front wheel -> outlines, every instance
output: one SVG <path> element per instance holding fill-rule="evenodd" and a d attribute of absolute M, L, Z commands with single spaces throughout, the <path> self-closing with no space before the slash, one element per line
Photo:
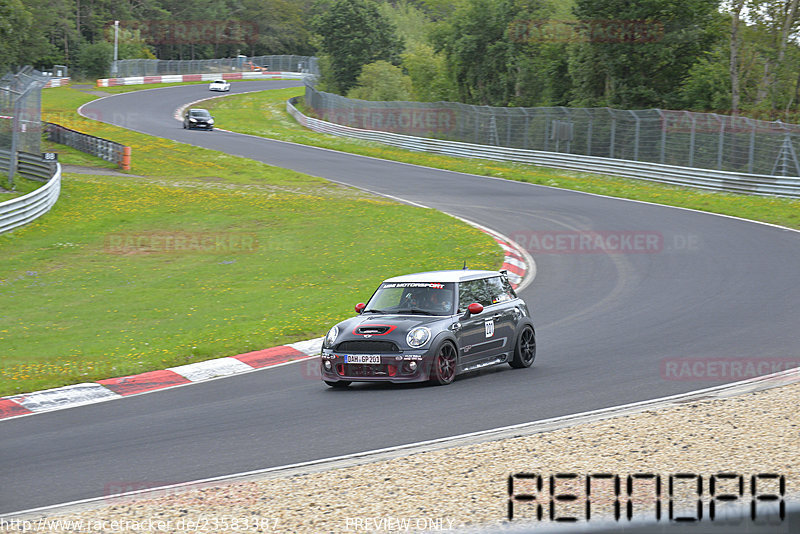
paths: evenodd
<path fill-rule="evenodd" d="M 454 380 L 456 373 L 457 355 L 455 347 L 450 342 L 444 342 L 439 348 L 433 362 L 430 379 L 434 384 L 441 385 L 448 385 Z"/>
<path fill-rule="evenodd" d="M 514 368 L 526 368 L 531 366 L 535 358 L 536 350 L 535 334 L 534 330 L 530 325 L 526 325 L 521 332 L 518 338 L 517 344 L 514 351 L 514 355 L 509 365 Z"/>

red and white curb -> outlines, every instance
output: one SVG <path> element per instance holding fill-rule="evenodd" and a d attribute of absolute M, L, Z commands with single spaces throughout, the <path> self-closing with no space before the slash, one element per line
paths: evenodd
<path fill-rule="evenodd" d="M 234 80 L 285 79 L 303 79 L 311 75 L 304 73 L 273 71 L 269 72 L 246 72 L 199 74 L 144 76 L 102 79 L 98 79 L 96 83 L 98 87 L 106 87 L 126 85 L 156 84 L 163 83 L 176 83 L 200 81 L 211 81 L 219 79 Z"/>
<path fill-rule="evenodd" d="M 0 398 L 0 419 L 26 415 L 110 400 L 190 383 L 209 380 L 292 362 L 306 360 L 318 355 L 321 349 L 322 337 L 287 345 L 275 347 L 234 356 L 221 358 L 160 370 L 122 377 L 101 380 L 95 383 L 85 383 L 8 397 Z"/>
<path fill-rule="evenodd" d="M 517 244 L 508 238 L 502 235 L 483 227 L 477 227 L 491 236 L 504 251 L 504 260 L 501 269 L 507 271 L 507 277 L 512 286 L 515 290 L 519 290 L 525 287 L 532 279 L 535 272 L 535 263 L 527 252 Z"/>
<path fill-rule="evenodd" d="M 46 84 L 43 88 L 49 88 L 65 86 L 69 84 L 71 79 L 68 77 L 63 77 L 61 78 L 51 78 Z"/>
<path fill-rule="evenodd" d="M 100 380 L 96 382 L 78 384 L 30 393 L 0 398 L 0 420 L 95 403 L 187 384 L 215 379 L 298 361 L 308 360 L 320 354 L 322 337 L 247 353 L 127 376 Z M 508 279 L 516 289 L 524 288 L 535 276 L 535 264 L 527 252 L 507 237 L 475 223 L 461 219 L 490 235 L 504 251 L 505 255 L 502 269 L 508 270 Z"/>

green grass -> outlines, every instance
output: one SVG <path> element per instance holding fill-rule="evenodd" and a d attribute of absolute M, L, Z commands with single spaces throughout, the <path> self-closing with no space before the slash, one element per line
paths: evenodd
<path fill-rule="evenodd" d="M 475 268 L 498 268 L 503 256 L 490 237 L 436 211 L 407 206 L 298 173 L 81 119 L 68 111 L 92 97 L 68 87 L 44 92 L 45 113 L 58 115 L 64 125 L 135 147 L 133 168 L 128 174 L 104 175 L 64 174 L 61 197 L 52 210 L 34 223 L 0 237 L 0 299 L 9 304 L 0 310 L 0 396 L 158 369 L 240 353 L 323 335 L 331 324 L 351 314 L 354 303 L 367 299 L 381 279 L 406 272 L 461 266 L 466 257 Z M 63 149 L 60 158 L 64 164 L 87 164 L 86 156 Z"/>
<path fill-rule="evenodd" d="M 17 174 L 14 179 L 13 184 L 9 184 L 7 172 L 0 175 L 0 203 L 1 203 L 16 197 L 23 196 L 35 190 L 44 185 L 44 182 L 28 179 Z"/>
<path fill-rule="evenodd" d="M 133 373 L 254 350 L 323 334 L 331 323 L 350 314 L 354 303 L 367 297 L 380 279 L 404 272 L 458 266 L 468 257 L 475 268 L 497 268 L 502 257 L 492 241 L 479 232 L 434 211 L 402 206 L 306 175 L 113 127 L 78 117 L 75 108 L 96 97 L 68 87 L 44 91 L 44 119 L 133 147 L 133 170 L 118 176 L 65 174 L 61 198 L 50 213 L 33 224 L 0 237 L 0 297 L 16 306 L 0 309 L 0 396 Z M 213 110 L 220 128 L 432 167 L 741 216 L 800 229 L 800 202 L 786 199 L 713 193 L 618 178 L 561 171 L 527 165 L 463 159 L 407 151 L 377 144 L 319 134 L 301 128 L 285 112 L 285 99 L 302 94 L 302 89 L 288 89 L 209 100 L 204 106 Z M 110 168 L 114 166 L 60 145 L 46 145 L 60 153 L 61 163 Z M 92 90 L 111 94 L 153 87 L 126 86 Z M 181 247 L 167 245 L 167 238 L 184 241 Z M 203 239 L 214 239 L 215 246 L 205 246 Z"/>
<path fill-rule="evenodd" d="M 710 192 L 684 187 L 677 187 L 623 178 L 565 171 L 531 165 L 452 157 L 404 150 L 385 145 L 312 132 L 297 124 L 285 111 L 285 101 L 294 96 L 302 96 L 303 87 L 259 93 L 251 93 L 207 101 L 203 105 L 213 113 L 220 127 L 238 132 L 278 139 L 370 156 L 460 172 L 496 177 L 573 190 L 689 208 L 747 218 L 800 229 L 800 200 L 771 197 Z M 300 107 L 308 116 L 310 111 L 304 109 Z"/>

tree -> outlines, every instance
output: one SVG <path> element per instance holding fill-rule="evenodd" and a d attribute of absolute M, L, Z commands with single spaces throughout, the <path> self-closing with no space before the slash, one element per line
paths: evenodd
<path fill-rule="evenodd" d="M 412 85 L 410 77 L 405 75 L 400 68 L 385 61 L 381 60 L 364 66 L 357 80 L 357 85 L 347 93 L 347 97 L 357 99 L 379 101 L 407 101 L 412 99 Z"/>
<path fill-rule="evenodd" d="M 251 46 L 251 55 L 285 54 L 312 55 L 314 51 L 312 44 L 312 36 L 309 21 L 311 10 L 310 0 L 244 0 L 242 4 L 246 18 L 256 24 L 259 32 L 254 38 L 248 40 Z"/>
<path fill-rule="evenodd" d="M 408 74 L 412 83 L 413 100 L 426 102 L 455 100 L 457 96 L 453 88 L 453 81 L 449 78 L 445 57 L 435 52 L 432 46 L 420 42 L 411 46 L 407 52 L 403 54 L 402 66 Z"/>
<path fill-rule="evenodd" d="M 403 46 L 393 26 L 379 11 L 376 4 L 370 0 L 335 0 L 328 5 L 320 6 L 324 11 L 313 19 L 312 28 L 320 37 L 320 46 L 322 53 L 328 56 L 329 62 L 320 64 L 321 69 L 326 64 L 330 69 L 327 79 L 332 86 L 327 88 L 345 95 L 354 85 L 364 65 L 380 60 L 384 60 L 395 65 L 399 64 Z"/>
<path fill-rule="evenodd" d="M 20 0 L 1 0 L 0 5 L 0 76 L 16 67 L 29 63 L 26 59 L 25 54 L 26 41 L 33 27 L 33 16 Z"/>
<path fill-rule="evenodd" d="M 85 45 L 80 51 L 78 58 L 78 67 L 82 74 L 90 78 L 101 78 L 109 73 L 110 68 L 113 57 L 113 44 L 104 41 L 96 43 Z"/>
<path fill-rule="evenodd" d="M 790 94 L 790 87 L 793 83 L 793 74 L 794 64 L 787 60 L 787 52 L 800 23 L 800 14 L 798 10 L 798 0 L 749 0 L 744 4 L 747 8 L 747 19 L 757 28 L 762 46 L 760 51 L 764 61 L 764 69 L 755 104 L 774 111 L 785 104 L 787 100 L 793 100 Z"/>
<path fill-rule="evenodd" d="M 448 68 L 457 88 L 460 102 L 496 106 L 517 105 L 548 105 L 552 99 L 561 104 L 568 85 L 563 83 L 566 75 L 565 43 L 548 42 L 529 30 L 536 25 L 536 21 L 548 19 L 554 10 L 553 4 L 544 0 L 466 0 L 449 19 L 436 27 L 432 36 L 437 49 L 446 55 Z"/>
<path fill-rule="evenodd" d="M 461 102 L 485 105 L 503 105 L 508 102 L 512 89 L 506 72 L 509 58 L 510 44 L 507 40 L 506 30 L 513 17 L 510 0 L 470 0 L 459 7 L 447 23 L 438 26 L 433 36 L 436 48 L 446 56 L 448 67 L 452 73 Z"/>
<path fill-rule="evenodd" d="M 386 2 L 379 4 L 379 10 L 381 14 L 395 26 L 398 36 L 403 40 L 406 49 L 419 44 L 427 43 L 429 31 L 432 23 L 426 13 L 408 0 L 399 0 L 396 2 Z"/>
<path fill-rule="evenodd" d="M 584 105 L 606 105 L 624 108 L 653 107 L 667 107 L 677 102 L 679 81 L 685 78 L 691 67 L 720 36 L 719 20 L 722 16 L 717 10 L 718 0 L 607 0 L 600 2 L 593 0 L 576 0 L 574 11 L 578 19 L 584 22 L 584 42 L 574 48 L 571 60 L 571 73 L 575 80 L 573 103 Z"/>
<path fill-rule="evenodd" d="M 698 111 L 715 111 L 725 113 L 730 109 L 735 114 L 737 109 L 732 105 L 731 76 L 731 70 L 723 47 L 719 47 L 710 52 L 691 67 L 687 77 L 681 85 L 680 94 L 681 108 Z"/>
<path fill-rule="evenodd" d="M 731 109 L 733 114 L 737 114 L 739 110 L 740 100 L 739 65 L 740 33 L 739 34 L 740 17 L 744 4 L 744 0 L 733 0 L 731 18 L 730 48 L 729 67 L 729 74 L 731 85 Z"/>

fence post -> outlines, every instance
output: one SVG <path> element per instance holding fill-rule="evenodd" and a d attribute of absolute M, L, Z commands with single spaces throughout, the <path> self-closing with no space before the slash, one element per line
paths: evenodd
<path fill-rule="evenodd" d="M 611 116 L 612 117 L 611 126 L 609 152 L 609 157 L 614 158 L 615 145 L 616 125 L 616 118 L 610 108 L 606 108 Z"/>
<path fill-rule="evenodd" d="M 544 133 L 544 144 L 543 151 L 549 151 L 550 126 L 550 119 L 549 108 L 544 108 L 544 117 L 545 115 L 544 122 L 545 126 Z"/>
<path fill-rule="evenodd" d="M 634 111 L 630 110 L 629 111 L 634 118 L 635 122 L 635 127 L 634 150 L 634 155 L 633 160 L 638 162 L 640 131 L 640 122 L 639 118 Z"/>
<path fill-rule="evenodd" d="M 719 141 L 718 145 L 717 166 L 717 170 L 722 170 L 722 161 L 723 157 L 724 141 L 725 123 L 724 118 L 720 118 L 717 114 L 713 114 L 716 119 L 720 122 Z"/>
<path fill-rule="evenodd" d="M 657 109 L 661 122 L 661 135 L 660 158 L 660 162 L 662 165 L 665 161 L 665 152 L 666 136 L 667 120 L 665 115 L 661 109 Z"/>
<path fill-rule="evenodd" d="M 9 165 L 9 171 L 8 178 L 9 188 L 13 189 L 14 185 L 14 177 L 16 173 L 17 165 L 17 160 L 18 140 L 20 129 L 20 102 L 22 101 L 21 94 L 18 94 L 16 99 L 14 101 L 12 125 L 12 130 Z"/>
<path fill-rule="evenodd" d="M 518 108 L 523 112 L 525 119 L 524 129 L 523 142 L 523 149 L 527 149 L 529 145 L 529 137 L 528 133 L 529 125 L 529 116 L 526 108 Z"/>
<path fill-rule="evenodd" d="M 511 124 L 512 120 L 511 111 L 509 108 L 505 108 L 505 113 L 507 125 L 506 132 L 506 146 L 511 148 Z"/>
<path fill-rule="evenodd" d="M 752 125 L 750 137 L 749 149 L 748 154 L 748 173 L 753 173 L 754 161 L 754 151 L 756 128 L 756 122 L 748 118 L 745 118 L 747 122 Z"/>
<path fill-rule="evenodd" d="M 684 112 L 690 117 L 691 123 L 690 140 L 689 155 L 689 159 L 688 166 L 691 167 L 693 166 L 693 158 L 695 142 L 696 128 L 696 118 L 694 114 L 688 111 Z"/>
<path fill-rule="evenodd" d="M 584 108 L 584 110 L 587 114 L 589 118 L 589 122 L 587 130 L 587 148 L 586 155 L 591 156 L 592 148 L 593 121 L 593 111 Z"/>

